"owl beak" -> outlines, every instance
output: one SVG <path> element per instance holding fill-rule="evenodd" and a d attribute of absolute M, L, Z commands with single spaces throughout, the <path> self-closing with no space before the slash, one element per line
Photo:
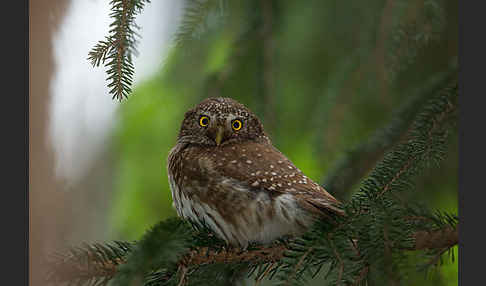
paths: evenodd
<path fill-rule="evenodd" d="M 220 145 L 223 138 L 224 131 L 223 127 L 219 126 L 218 127 L 215 139 L 215 141 L 218 147 Z"/>

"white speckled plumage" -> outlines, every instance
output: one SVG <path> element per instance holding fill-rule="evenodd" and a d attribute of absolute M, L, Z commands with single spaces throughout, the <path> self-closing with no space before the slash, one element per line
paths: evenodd
<path fill-rule="evenodd" d="M 306 176 L 288 159 L 273 147 L 260 122 L 247 108 L 233 100 L 225 98 L 210 98 L 186 113 L 176 146 L 171 150 L 167 165 L 174 206 L 179 216 L 199 225 L 206 224 L 219 236 L 231 244 L 246 247 L 249 242 L 268 243 L 282 236 L 302 233 L 317 219 L 329 219 L 333 216 L 342 214 L 338 201 L 317 184 Z M 196 123 L 201 116 L 209 117 L 211 121 L 207 126 L 200 126 Z M 231 124 L 237 119 L 243 122 L 241 130 L 232 130 Z"/>

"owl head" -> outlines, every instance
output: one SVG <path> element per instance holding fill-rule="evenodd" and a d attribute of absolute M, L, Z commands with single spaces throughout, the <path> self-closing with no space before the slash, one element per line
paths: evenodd
<path fill-rule="evenodd" d="M 178 138 L 178 143 L 185 143 L 212 146 L 221 146 L 246 141 L 253 141 L 257 142 L 270 143 L 268 136 L 265 133 L 262 125 L 258 117 L 242 104 L 230 98 L 217 97 L 215 98 L 207 98 L 190 110 L 186 112 L 181 127 Z"/>

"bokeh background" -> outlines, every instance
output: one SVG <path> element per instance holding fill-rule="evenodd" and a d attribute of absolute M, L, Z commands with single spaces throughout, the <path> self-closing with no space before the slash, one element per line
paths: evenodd
<path fill-rule="evenodd" d="M 152 1 L 137 19 L 141 36 L 136 59 L 133 95 L 121 102 L 112 100 L 105 82 L 106 75 L 103 68 L 92 68 L 87 59 L 89 50 L 108 33 L 110 1 L 94 0 L 30 0 L 30 104 L 29 108 L 30 247 L 31 285 L 41 285 L 42 258 L 51 251 L 82 243 L 115 240 L 136 240 L 152 225 L 168 217 L 175 216 L 166 175 L 166 157 L 175 140 L 184 112 L 207 96 L 228 96 L 242 102 L 259 115 L 275 145 L 311 178 L 322 183 L 326 175 L 350 148 L 361 143 L 389 121 L 393 112 L 408 99 L 406 91 L 424 84 L 434 73 L 445 70 L 458 53 L 458 36 L 457 1 L 448 0 L 324 1 L 243 1 L 229 6 L 226 0 L 203 6 L 206 15 L 195 27 L 184 14 L 199 1 Z M 447 156 L 442 165 L 421 174 L 409 199 L 423 203 L 433 208 L 457 213 L 458 167 L 457 133 L 449 144 Z M 458 285 L 457 259 L 430 273 L 411 273 L 409 285 Z M 354 190 L 338 195 L 344 201 Z"/>

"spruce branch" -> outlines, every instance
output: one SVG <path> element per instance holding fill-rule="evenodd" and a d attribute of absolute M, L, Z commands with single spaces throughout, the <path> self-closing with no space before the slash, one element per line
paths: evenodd
<path fill-rule="evenodd" d="M 188 266 L 201 265 L 217 263 L 256 262 L 261 263 L 276 262 L 281 258 L 286 248 L 284 244 L 276 244 L 266 247 L 260 246 L 246 251 L 236 248 L 230 248 L 228 249 L 224 248 L 220 250 L 212 250 L 207 247 L 203 247 L 193 250 L 181 260 L 181 263 Z"/>
<path fill-rule="evenodd" d="M 449 71 L 434 76 L 426 82 L 423 87 L 419 88 L 407 93 L 413 95 L 392 115 L 392 119 L 387 125 L 373 133 L 365 142 L 358 145 L 346 153 L 329 173 L 323 181 L 323 185 L 334 195 L 339 198 L 343 198 L 350 192 L 352 187 L 382 158 L 384 154 L 399 142 L 405 138 L 412 122 L 423 104 L 441 88 L 457 76 L 457 65 L 453 64 Z"/>
<path fill-rule="evenodd" d="M 88 55 L 88 59 L 94 68 L 102 64 L 107 68 L 107 76 L 108 86 L 110 89 L 109 93 L 113 95 L 112 99 L 116 98 L 120 101 L 131 93 L 131 89 L 134 72 L 134 68 L 132 56 L 137 54 L 136 46 L 138 41 L 139 35 L 135 30 L 139 28 L 135 22 L 135 16 L 141 13 L 146 3 L 150 3 L 150 0 L 111 0 L 111 11 L 110 16 L 114 19 L 110 26 L 109 35 L 102 41 L 95 45 Z"/>
<path fill-rule="evenodd" d="M 187 222 L 177 218 L 172 218 L 161 222 L 146 232 L 140 241 L 127 258 L 127 262 L 119 268 L 114 278 L 115 285 L 130 285 L 137 281 L 143 281 L 147 274 L 160 269 L 173 269 L 182 256 L 189 251 L 191 243 L 192 231 L 193 230 Z"/>
<path fill-rule="evenodd" d="M 410 146 L 415 147 L 416 152 L 408 153 L 407 155 L 412 154 L 403 162 L 401 167 L 389 181 L 384 184 L 377 196 L 380 197 L 394 186 L 397 186 L 401 177 L 415 171 L 414 168 L 419 163 L 425 163 L 429 161 L 425 159 L 439 160 L 442 155 L 443 151 L 440 147 L 443 147 L 444 139 L 448 134 L 444 128 L 451 116 L 454 116 L 457 109 L 457 78 L 452 85 L 445 88 L 438 97 L 427 109 L 416 122 L 411 136 L 415 137 L 407 145 L 403 145 L 394 152 L 398 154 L 391 154 L 390 157 L 385 159 L 391 159 L 394 155 L 399 156 L 405 153 Z M 437 109 L 442 107 L 442 111 Z M 416 145 L 421 145 L 418 149 Z"/>
<path fill-rule="evenodd" d="M 203 32 L 207 30 L 214 25 L 219 24 L 225 15 L 225 1 L 217 0 L 189 0 L 191 1 L 186 1 L 182 21 L 175 35 L 175 42 L 177 46 L 181 46 L 185 43 L 195 38 L 200 38 Z M 211 24 L 210 18 L 217 19 Z"/>
<path fill-rule="evenodd" d="M 457 77 L 451 77 L 448 83 L 437 91 L 417 115 L 407 135 L 407 139 L 388 152 L 363 182 L 359 192 L 355 194 L 347 205 L 347 212 L 351 218 L 350 224 L 357 226 L 354 231 L 359 247 L 362 251 L 362 257 L 366 264 L 372 265 L 384 273 L 388 273 L 389 265 L 383 258 L 399 254 L 396 250 L 415 248 L 418 237 L 418 243 L 422 242 L 422 233 L 418 236 L 414 234 L 414 230 L 420 230 L 417 224 L 402 221 L 410 213 L 409 208 L 402 206 L 401 202 L 397 201 L 394 193 L 398 191 L 413 190 L 412 178 L 422 170 L 443 159 L 448 135 L 456 120 L 457 112 Z M 438 218 L 439 222 L 432 220 L 437 226 L 442 225 L 442 221 Z"/>
<path fill-rule="evenodd" d="M 405 176 L 412 175 L 425 166 L 431 160 L 436 163 L 443 157 L 445 140 L 449 133 L 447 131 L 448 125 L 457 113 L 457 78 L 453 78 L 451 83 L 440 91 L 428 104 L 418 116 L 411 128 L 408 141 L 399 145 L 392 152 L 388 153 L 375 169 L 368 179 L 364 183 L 363 190 L 374 196 L 379 197 L 395 186 L 398 189 L 404 186 L 399 184 L 408 182 L 401 179 Z"/>
<path fill-rule="evenodd" d="M 133 243 L 116 241 L 110 244 L 105 244 L 95 243 L 90 245 L 86 243 L 79 247 L 74 247 L 68 250 L 66 254 L 60 253 L 56 253 L 51 256 L 48 262 L 50 265 L 50 270 L 47 274 L 47 281 L 56 285 L 68 282 L 75 283 L 79 285 L 106 285 L 110 279 L 112 279 L 117 272 L 118 266 L 126 262 L 126 255 L 133 249 Z"/>
<path fill-rule="evenodd" d="M 178 271 L 183 273 L 176 282 L 180 282 L 188 279 L 194 268 L 210 265 L 224 264 L 226 265 L 247 263 L 253 267 L 253 271 L 260 267 L 262 273 L 257 276 L 257 281 L 288 267 L 297 275 L 299 269 L 305 264 L 306 257 L 314 251 L 312 247 L 305 250 L 304 254 L 295 256 L 296 245 L 289 245 L 289 242 L 277 242 L 268 246 L 253 246 L 246 250 L 235 248 L 219 247 L 215 249 L 214 245 L 197 247 L 191 250 L 187 249 L 175 259 L 172 253 L 168 259 L 165 251 L 157 252 L 148 244 L 157 244 L 170 251 L 174 245 L 165 239 L 167 234 L 163 235 L 159 228 L 167 229 L 173 225 L 184 226 L 185 231 L 189 231 L 190 227 L 177 219 L 171 219 L 156 226 L 138 243 L 116 242 L 112 244 L 100 244 L 86 245 L 70 250 L 67 254 L 57 255 L 52 263 L 52 270 L 49 274 L 48 281 L 56 285 L 67 282 L 77 285 L 105 285 L 115 276 L 125 276 L 129 281 L 133 281 L 134 275 L 137 271 L 127 272 L 128 262 L 141 271 L 141 265 L 153 264 L 140 273 L 145 275 L 144 285 L 163 285 L 175 277 Z M 457 228 L 447 227 L 430 231 L 420 231 L 415 234 L 415 244 L 411 247 L 400 250 L 413 250 L 436 249 L 442 251 L 445 247 L 450 248 L 457 244 Z M 339 274 L 340 279 L 344 272 L 344 264 L 336 246 L 332 241 L 329 248 L 339 262 Z M 368 271 L 366 266 L 360 269 L 355 281 L 361 281 Z M 164 262 L 157 265 L 157 257 L 170 260 L 170 263 Z M 297 259 L 297 264 L 293 265 L 282 260 L 289 259 Z M 139 265 L 142 251 L 146 261 Z M 359 253 L 354 252 L 353 257 L 359 257 Z M 330 239 L 329 233 L 325 239 Z M 139 254 L 133 253 L 136 249 Z M 176 233 L 181 229 L 176 228 Z M 118 278 L 117 282 L 123 281 Z M 179 232 L 176 236 L 183 234 Z"/>

